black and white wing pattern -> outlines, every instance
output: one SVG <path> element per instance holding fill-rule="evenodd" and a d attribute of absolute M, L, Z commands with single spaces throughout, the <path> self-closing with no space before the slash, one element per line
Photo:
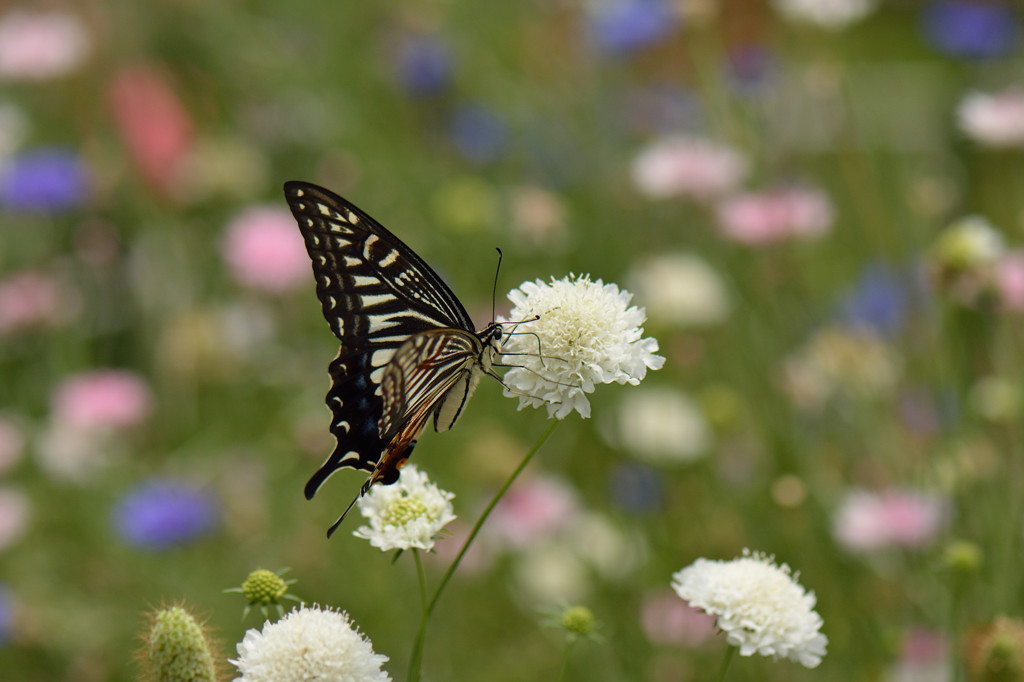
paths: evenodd
<path fill-rule="evenodd" d="M 327 478 L 340 468 L 357 468 L 372 474 L 360 493 L 376 483 L 393 484 L 425 424 L 433 414 L 436 430 L 445 430 L 455 424 L 481 373 L 488 372 L 501 344 L 501 326 L 493 323 L 477 333 L 465 308 L 436 273 L 405 244 L 367 214 L 334 193 L 310 183 L 291 181 L 284 185 L 285 196 L 302 232 L 312 263 L 317 293 L 327 322 L 342 344 L 329 368 L 332 384 L 325 400 L 333 415 L 330 430 L 338 442 L 333 452 L 305 486 L 306 497 L 311 499 Z"/>

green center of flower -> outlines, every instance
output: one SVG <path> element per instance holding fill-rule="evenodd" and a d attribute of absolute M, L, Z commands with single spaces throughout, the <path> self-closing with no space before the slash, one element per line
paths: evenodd
<path fill-rule="evenodd" d="M 427 508 L 423 501 L 417 498 L 411 497 L 402 497 L 392 502 L 380 515 L 384 525 L 391 525 L 400 527 L 418 518 L 427 516 Z"/>
<path fill-rule="evenodd" d="M 288 589 L 286 581 L 268 569 L 258 569 L 250 573 L 242 585 L 242 592 L 251 604 L 272 604 L 278 602 Z"/>

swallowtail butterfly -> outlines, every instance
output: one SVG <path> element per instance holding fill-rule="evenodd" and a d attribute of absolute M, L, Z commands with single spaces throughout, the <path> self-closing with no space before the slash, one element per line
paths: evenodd
<path fill-rule="evenodd" d="M 316 281 L 316 290 L 327 322 L 342 344 L 338 354 L 328 367 L 332 383 L 325 400 L 332 413 L 331 433 L 336 437 L 336 448 L 305 486 L 306 499 L 311 499 L 327 478 L 340 468 L 355 468 L 371 473 L 359 492 L 362 496 L 374 483 L 394 484 L 428 419 L 432 416 L 436 431 L 446 431 L 457 422 L 482 373 L 489 373 L 501 346 L 502 327 L 494 322 L 477 332 L 466 310 L 440 277 L 408 246 L 363 211 L 328 190 L 306 182 L 290 181 L 284 185 L 284 193 L 304 238 Z M 329 537 L 345 517 L 344 512 L 327 533 Z"/>

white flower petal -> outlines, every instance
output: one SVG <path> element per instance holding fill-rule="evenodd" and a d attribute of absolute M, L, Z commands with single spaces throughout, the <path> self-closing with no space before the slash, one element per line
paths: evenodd
<path fill-rule="evenodd" d="M 291 612 L 282 619 L 274 623 L 266 621 L 261 632 L 251 628 L 237 646 L 238 658 L 229 661 L 242 673 L 234 682 L 297 682 L 317 679 L 322 682 L 387 682 L 392 678 L 380 668 L 389 658 L 374 652 L 370 641 L 355 628 L 346 613 L 305 606 Z"/>
<path fill-rule="evenodd" d="M 455 494 L 441 490 L 429 480 L 426 474 L 418 471 L 415 465 L 407 465 L 401 469 L 399 480 L 393 485 L 374 485 L 368 493 L 359 499 L 358 506 L 363 516 L 369 520 L 369 525 L 358 528 L 353 535 L 370 541 L 371 545 L 384 551 L 415 548 L 430 551 L 433 547 L 435 537 L 442 528 L 456 518 L 451 501 Z"/>
<path fill-rule="evenodd" d="M 520 407 L 546 405 L 550 416 L 561 420 L 575 410 L 585 418 L 591 416 L 587 395 L 600 383 L 638 384 L 645 376 L 648 369 L 658 369 L 664 364 L 664 358 L 655 354 L 659 347 L 655 338 L 643 338 L 644 309 L 630 305 L 632 295 L 614 285 L 571 275 L 560 280 L 525 282 L 507 295 L 514 307 L 510 313 L 511 320 L 525 320 L 505 344 L 503 362 L 515 366 L 505 374 L 506 394 L 520 397 Z"/>
<path fill-rule="evenodd" d="M 827 638 L 820 631 L 823 621 L 814 609 L 816 601 L 813 592 L 806 592 L 786 564 L 776 565 L 773 558 L 744 550 L 744 556 L 731 561 L 714 561 L 700 559 L 675 574 L 672 585 L 681 598 L 711 615 L 717 616 L 717 626 L 725 633 L 730 644 L 740 647 L 740 654 L 747 657 L 755 653 L 767 656 L 788 658 L 809 668 L 817 667 L 826 652 Z"/>

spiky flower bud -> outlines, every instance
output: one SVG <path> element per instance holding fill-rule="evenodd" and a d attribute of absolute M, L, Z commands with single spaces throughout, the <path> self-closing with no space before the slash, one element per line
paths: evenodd
<path fill-rule="evenodd" d="M 968 661 L 972 680 L 979 682 L 1021 682 L 1024 678 L 1024 623 L 1017 619 L 998 617 L 990 626 L 974 638 Z"/>
<path fill-rule="evenodd" d="M 144 669 L 142 678 L 151 682 L 216 682 L 217 670 L 203 626 L 183 607 L 175 606 L 158 610 L 151 615 L 151 624 L 140 653 L 140 658 Z"/>

